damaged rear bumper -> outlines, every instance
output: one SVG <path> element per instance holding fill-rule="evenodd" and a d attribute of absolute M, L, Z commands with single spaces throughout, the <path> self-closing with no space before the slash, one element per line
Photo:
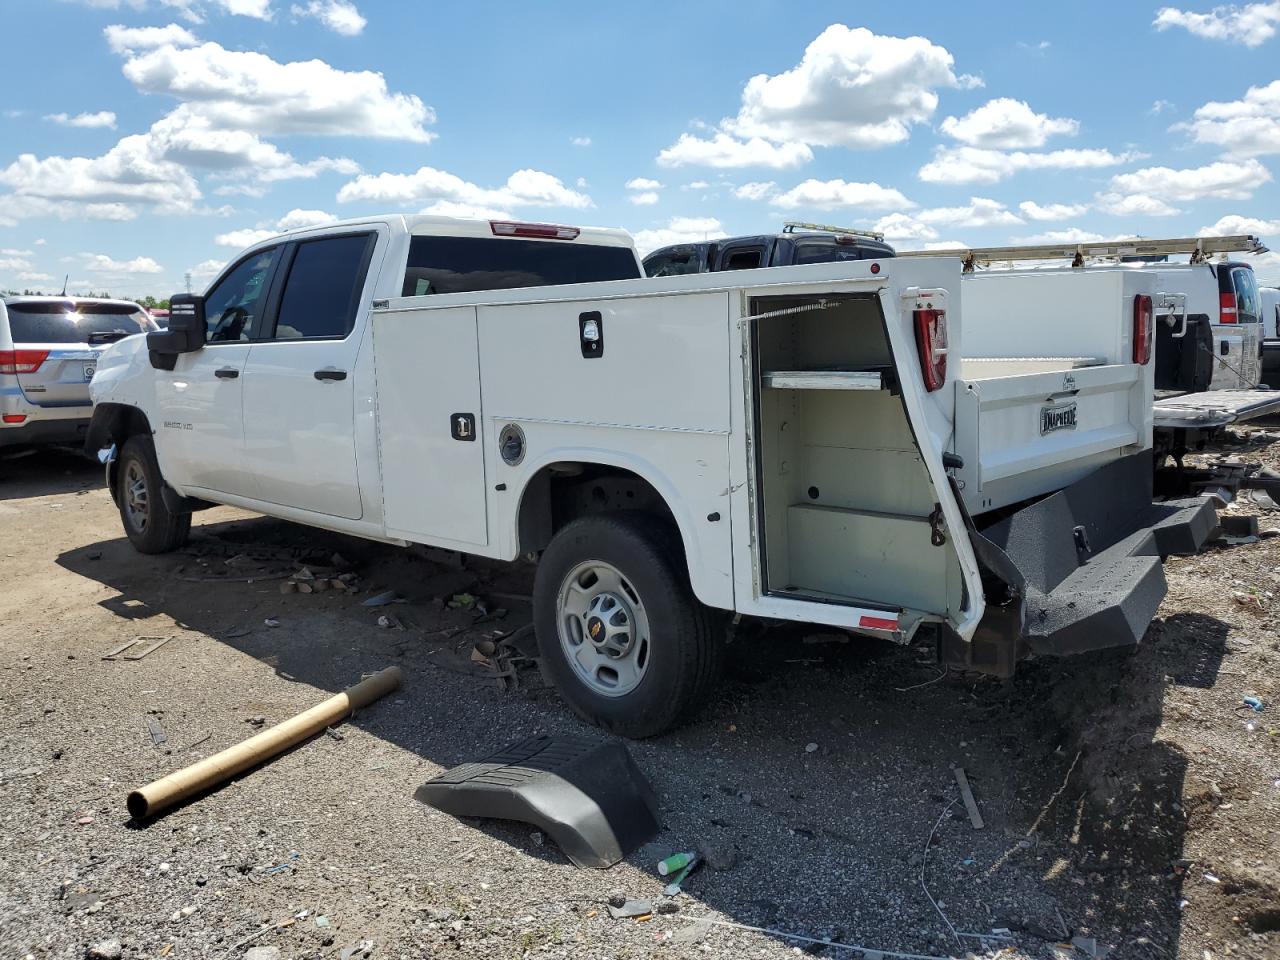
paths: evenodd
<path fill-rule="evenodd" d="M 1167 591 L 1162 562 L 1168 555 L 1196 553 L 1217 526 L 1216 510 L 1208 497 L 1152 503 L 1153 461 L 1149 451 L 1115 461 L 1066 488 L 969 533 L 984 574 L 988 611 L 969 644 L 956 637 L 942 639 L 942 660 L 955 665 L 1007 677 L 1022 656 L 1076 654 L 1139 643 Z"/>

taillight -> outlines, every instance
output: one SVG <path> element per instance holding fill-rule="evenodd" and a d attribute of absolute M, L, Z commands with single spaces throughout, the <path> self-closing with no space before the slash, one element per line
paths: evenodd
<path fill-rule="evenodd" d="M 26 419 L 26 415 L 18 414 L 6 414 L 2 416 L 3 423 L 16 425 L 23 423 Z"/>
<path fill-rule="evenodd" d="M 926 390 L 930 392 L 936 391 L 944 385 L 946 377 L 947 333 L 945 310 L 928 308 L 914 310 L 915 331 L 922 373 Z"/>
<path fill-rule="evenodd" d="M 1220 323 L 1225 324 L 1234 324 L 1238 322 L 1238 315 L 1236 297 L 1234 292 L 1222 292 L 1220 295 Z"/>
<path fill-rule="evenodd" d="M 1153 311 L 1152 298 L 1145 295 L 1139 295 L 1134 298 L 1133 333 L 1133 362 L 1142 365 L 1148 364 L 1151 358 L 1153 337 Z"/>
<path fill-rule="evenodd" d="M 502 221 L 490 221 L 492 233 L 497 236 L 524 237 L 546 239 L 575 240 L 580 234 L 580 230 L 576 227 L 548 224 Z"/>
<path fill-rule="evenodd" d="M 11 374 L 27 374 L 36 372 L 48 356 L 49 350 L 18 350 L 0 351 L 0 373 Z"/>

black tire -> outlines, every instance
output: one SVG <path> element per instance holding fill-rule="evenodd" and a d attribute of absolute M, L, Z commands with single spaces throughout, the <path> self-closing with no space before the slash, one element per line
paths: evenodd
<path fill-rule="evenodd" d="M 721 618 L 695 598 L 689 583 L 678 532 L 669 523 L 645 513 L 629 511 L 594 515 L 576 520 L 557 532 L 538 564 L 533 595 L 534 620 L 543 675 L 581 718 L 632 740 L 655 736 L 686 722 L 705 701 L 720 673 L 724 642 Z M 648 624 L 645 667 L 637 686 L 622 695 L 602 695 L 579 676 L 561 639 L 560 593 L 572 572 L 587 561 L 600 561 L 614 567 L 633 589 Z"/>
<path fill-rule="evenodd" d="M 183 545 L 188 539 L 192 515 L 172 513 L 165 504 L 161 492 L 164 483 L 151 437 L 144 435 L 135 435 L 127 440 L 120 455 L 116 470 L 117 499 L 123 527 L 134 548 L 145 554 L 159 554 L 169 552 Z M 131 477 L 143 479 L 145 503 L 141 503 L 129 490 Z"/>

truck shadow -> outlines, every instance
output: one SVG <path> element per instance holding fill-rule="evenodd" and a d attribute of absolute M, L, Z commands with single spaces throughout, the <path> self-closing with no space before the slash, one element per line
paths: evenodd
<path fill-rule="evenodd" d="M 96 462 L 74 451 L 61 448 L 41 448 L 33 450 L 0 451 L 0 502 L 35 497 L 72 494 L 101 486 L 103 482 L 103 468 Z"/>
<path fill-rule="evenodd" d="M 635 870 L 574 871 L 551 845 L 539 846 L 522 824 L 466 821 L 494 840 L 523 850 L 599 901 L 621 886 L 632 897 L 657 896 L 656 859 L 704 844 L 726 870 L 702 869 L 685 885 L 688 896 L 735 922 L 880 949 L 954 956 L 984 946 L 978 937 L 954 938 L 950 929 L 979 935 L 1001 927 L 1032 953 L 1069 932 L 1095 936 L 1122 956 L 1178 955 L 1183 848 L 1189 815 L 1183 806 L 1186 759 L 1155 736 L 1165 714 L 1165 675 L 1185 686 L 1212 687 L 1225 646 L 1228 625 L 1202 614 L 1179 614 L 1153 624 L 1143 645 L 1129 656 L 1026 663 L 1011 682 L 940 672 L 927 649 L 872 643 L 823 630 L 792 628 L 738 630 L 730 649 L 727 681 L 691 727 L 628 747 L 659 793 L 664 831 L 626 861 Z M 405 671 L 403 691 L 348 722 L 443 769 L 472 760 L 533 734 L 606 736 L 576 720 L 532 671 L 512 691 L 470 671 L 469 654 L 475 641 L 527 623 L 532 568 L 475 562 L 460 566 L 429 562 L 405 551 L 266 518 L 219 521 L 218 512 L 202 515 L 188 553 L 142 558 L 120 539 L 63 552 L 59 564 L 117 592 L 101 605 L 134 621 L 161 614 L 265 663 L 283 679 L 334 692 L 391 663 Z M 362 594 L 281 595 L 277 580 L 238 581 L 233 559 L 241 548 L 287 550 L 314 564 L 337 553 L 361 575 Z M 966 818 L 952 767 L 965 769 L 985 825 L 978 831 Z M 506 615 L 477 623 L 477 611 L 447 605 L 460 592 L 482 598 Z M 410 602 L 376 609 L 359 605 L 369 593 L 390 589 Z M 406 629 L 378 628 L 377 617 L 390 614 Z M 945 910 L 937 911 L 921 891 L 921 878 Z"/>

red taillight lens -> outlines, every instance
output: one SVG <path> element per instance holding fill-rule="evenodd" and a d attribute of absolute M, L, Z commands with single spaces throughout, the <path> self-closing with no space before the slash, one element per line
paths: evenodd
<path fill-rule="evenodd" d="M 581 234 L 579 228 L 549 224 L 500 221 L 490 221 L 492 233 L 497 236 L 505 236 L 547 239 L 574 240 Z"/>
<path fill-rule="evenodd" d="M 48 356 L 49 350 L 10 350 L 8 351 L 0 351 L 0 373 L 13 374 L 26 374 L 36 372 Z"/>
<path fill-rule="evenodd" d="M 1236 298 L 1234 292 L 1224 292 L 1220 294 L 1220 323 L 1225 324 L 1234 324 L 1238 322 L 1238 315 Z"/>
<path fill-rule="evenodd" d="M 7 414 L 2 416 L 3 423 L 8 424 L 20 424 L 24 422 L 26 418 L 26 415 L 16 414 Z"/>
<path fill-rule="evenodd" d="M 1133 362 L 1142 365 L 1148 364 L 1151 358 L 1153 337 L 1153 308 L 1151 296 L 1139 295 L 1134 297 L 1133 336 Z"/>
<path fill-rule="evenodd" d="M 934 392 L 944 385 L 946 377 L 947 333 L 945 310 L 931 308 L 914 310 L 915 331 L 922 373 L 927 392 Z"/>

